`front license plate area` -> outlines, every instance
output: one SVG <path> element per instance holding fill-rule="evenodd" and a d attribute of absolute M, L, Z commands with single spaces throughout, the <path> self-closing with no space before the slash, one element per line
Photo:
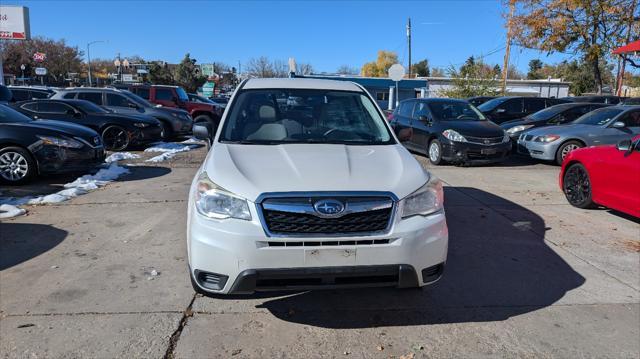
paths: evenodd
<path fill-rule="evenodd" d="M 337 248 L 333 249 L 305 249 L 305 264 L 313 266 L 330 266 L 351 265 L 356 263 L 356 248 Z"/>
<path fill-rule="evenodd" d="M 489 155 L 496 154 L 498 150 L 491 148 L 488 149 L 481 149 L 481 154 L 485 155 Z"/>

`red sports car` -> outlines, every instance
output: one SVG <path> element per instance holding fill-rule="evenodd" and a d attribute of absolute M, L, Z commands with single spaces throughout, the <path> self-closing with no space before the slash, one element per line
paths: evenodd
<path fill-rule="evenodd" d="M 588 208 L 600 205 L 640 218 L 640 135 L 630 140 L 622 141 L 615 146 L 605 146 L 584 148 L 573 151 L 567 155 L 563 162 L 559 178 L 560 186 L 570 204 L 580 208 Z"/>

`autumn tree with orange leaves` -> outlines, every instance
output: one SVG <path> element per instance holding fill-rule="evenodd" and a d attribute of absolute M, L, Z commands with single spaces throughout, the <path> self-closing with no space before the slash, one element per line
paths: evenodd
<path fill-rule="evenodd" d="M 600 67 L 601 61 L 609 57 L 613 48 L 625 44 L 629 37 L 633 40 L 640 36 L 638 29 L 640 24 L 638 0 L 516 0 L 516 11 L 511 21 L 515 41 L 524 47 L 542 50 L 551 53 L 557 52 L 568 53 L 574 53 L 582 57 L 584 61 L 588 63 L 594 74 L 594 84 L 598 93 L 602 93 L 603 81 Z"/>

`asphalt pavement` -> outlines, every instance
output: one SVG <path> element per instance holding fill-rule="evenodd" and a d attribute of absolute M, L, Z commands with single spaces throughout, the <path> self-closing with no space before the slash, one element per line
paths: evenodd
<path fill-rule="evenodd" d="M 28 215 L 0 221 L 0 355 L 7 358 L 56 357 L 128 358 L 285 357 L 405 358 L 434 357 L 587 357 L 640 358 L 640 224 L 637 220 L 605 209 L 583 210 L 569 206 L 557 186 L 558 166 L 515 159 L 498 166 L 430 168 L 422 156 L 417 158 L 445 182 L 445 204 L 450 234 L 449 256 L 444 276 L 438 283 L 420 290 L 379 289 L 273 293 L 216 299 L 194 295 L 189 282 L 186 259 L 186 201 L 190 181 L 207 152 L 203 148 L 178 154 L 167 162 L 144 164 L 143 159 L 129 160 L 131 173 L 103 188 L 60 204 L 28 207 Z M 25 188 L 3 188 L 3 192 L 24 195 L 52 192 L 68 179 L 60 177 L 39 181 Z"/>

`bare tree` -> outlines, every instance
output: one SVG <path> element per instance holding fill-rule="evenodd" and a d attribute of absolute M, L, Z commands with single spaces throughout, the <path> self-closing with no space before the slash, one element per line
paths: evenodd
<path fill-rule="evenodd" d="M 249 75 L 251 77 L 265 78 L 268 77 L 274 77 L 274 70 L 273 65 L 267 57 L 262 56 L 258 58 L 254 58 L 250 59 L 246 66 L 246 71 Z"/>
<path fill-rule="evenodd" d="M 309 63 L 300 63 L 296 65 L 296 74 L 303 75 L 309 75 L 313 73 L 315 71 L 314 70 L 313 66 Z"/>
<path fill-rule="evenodd" d="M 355 75 L 359 74 L 360 70 L 356 67 L 352 67 L 348 65 L 341 65 L 336 71 L 337 74 L 350 75 Z"/>

